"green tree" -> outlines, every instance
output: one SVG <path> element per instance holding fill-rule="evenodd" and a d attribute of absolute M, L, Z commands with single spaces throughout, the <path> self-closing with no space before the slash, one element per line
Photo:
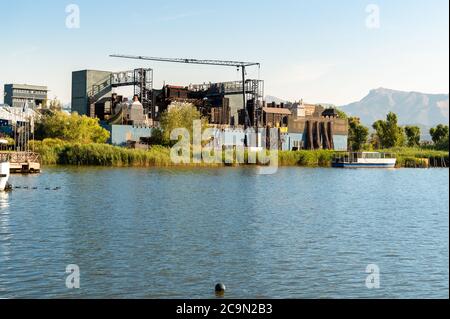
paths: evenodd
<path fill-rule="evenodd" d="M 449 151 L 449 135 L 448 135 L 445 137 L 436 144 L 435 147 L 436 149 L 444 151 Z"/>
<path fill-rule="evenodd" d="M 110 133 L 99 125 L 99 120 L 85 116 L 81 116 L 76 113 L 70 114 L 71 115 L 58 111 L 53 113 L 43 116 L 36 126 L 36 139 L 42 139 L 50 138 L 59 139 L 70 142 L 75 142 L 84 144 L 95 143 L 106 143 L 109 138 Z"/>
<path fill-rule="evenodd" d="M 338 116 L 338 118 L 343 119 L 347 119 L 349 118 L 347 114 L 343 111 L 337 108 L 335 109 Z"/>
<path fill-rule="evenodd" d="M 386 120 L 379 120 L 373 124 L 373 129 L 375 130 L 379 140 L 381 148 L 389 148 L 396 147 L 404 145 L 405 139 L 404 129 L 398 125 L 398 118 L 396 114 L 391 112 L 387 115 Z"/>
<path fill-rule="evenodd" d="M 416 147 L 420 146 L 420 141 L 421 131 L 419 127 L 415 126 L 407 126 L 404 128 L 405 132 L 407 141 L 407 146 L 410 147 Z"/>
<path fill-rule="evenodd" d="M 55 111 L 61 111 L 62 109 L 62 104 L 60 100 L 59 100 L 55 97 L 54 99 L 49 102 L 48 107 L 50 110 Z"/>
<path fill-rule="evenodd" d="M 360 124 L 360 122 L 359 118 L 352 117 L 350 118 L 349 119 L 349 140 L 348 138 L 349 148 L 353 151 L 358 151 L 362 150 L 364 146 L 367 142 L 367 139 L 369 135 L 369 129 L 366 127 Z"/>
<path fill-rule="evenodd" d="M 370 149 L 372 150 L 376 150 L 381 148 L 381 146 L 379 138 L 377 134 L 376 133 L 372 133 L 371 135 L 370 133 L 369 141 Z"/>
<path fill-rule="evenodd" d="M 180 103 L 176 104 L 172 103 L 170 109 L 163 113 L 160 120 L 162 132 L 162 138 L 163 144 L 171 144 L 170 137 L 171 132 L 175 129 L 179 128 L 183 128 L 188 130 L 192 139 L 193 136 L 193 122 L 196 120 L 201 120 L 203 129 L 206 125 L 206 120 L 202 118 L 201 114 L 193 104 L 187 103 Z"/>
<path fill-rule="evenodd" d="M 439 144 L 440 142 L 446 138 L 448 139 L 449 133 L 449 126 L 446 126 L 441 124 L 434 128 L 430 129 L 430 134 L 432 137 L 432 139 L 435 144 Z"/>

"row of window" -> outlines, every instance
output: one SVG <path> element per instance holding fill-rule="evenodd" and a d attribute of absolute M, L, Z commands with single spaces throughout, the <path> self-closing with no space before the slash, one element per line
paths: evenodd
<path fill-rule="evenodd" d="M 14 89 L 13 92 L 14 96 L 16 94 L 31 94 L 42 95 L 46 95 L 47 93 L 46 91 L 36 90 L 17 89 L 16 89 Z"/>
<path fill-rule="evenodd" d="M 39 101 L 31 99 L 15 98 L 13 100 L 12 106 L 15 107 L 23 107 L 27 101 L 29 107 L 33 107 L 37 105 L 35 104 L 42 103 Z"/>

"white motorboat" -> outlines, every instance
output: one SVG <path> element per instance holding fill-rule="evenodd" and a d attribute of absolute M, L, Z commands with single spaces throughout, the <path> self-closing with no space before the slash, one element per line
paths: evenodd
<path fill-rule="evenodd" d="M 342 155 L 335 157 L 332 163 L 333 167 L 342 168 L 395 168 L 397 161 L 395 157 L 385 153 L 373 152 L 357 152 L 353 153 L 346 153 Z"/>

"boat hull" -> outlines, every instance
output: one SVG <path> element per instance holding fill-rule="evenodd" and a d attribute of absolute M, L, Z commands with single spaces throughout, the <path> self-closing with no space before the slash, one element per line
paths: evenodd
<path fill-rule="evenodd" d="M 385 153 L 369 152 L 363 152 L 361 153 L 351 153 L 347 155 L 338 157 L 340 158 L 334 158 L 332 166 L 338 168 L 395 168 L 397 161 L 396 157 L 388 157 Z"/>
<path fill-rule="evenodd" d="M 8 180 L 10 175 L 10 163 L 8 162 L 4 162 L 0 163 L 0 191 L 5 191 L 6 188 L 8 184 Z"/>
<path fill-rule="evenodd" d="M 395 163 L 333 163 L 333 167 L 338 168 L 395 168 Z"/>

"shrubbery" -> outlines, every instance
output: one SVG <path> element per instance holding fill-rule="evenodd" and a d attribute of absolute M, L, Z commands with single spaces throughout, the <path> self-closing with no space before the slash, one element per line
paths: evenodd
<path fill-rule="evenodd" d="M 316 166 L 327 167 L 331 166 L 332 160 L 334 155 L 339 152 L 325 150 L 303 150 L 299 151 L 283 151 L 279 152 L 279 166 L 301 166 L 314 167 Z"/>
<path fill-rule="evenodd" d="M 156 166 L 168 166 L 171 164 L 170 155 L 170 149 L 156 145 L 149 150 L 139 150 L 117 147 L 106 144 L 91 144 L 69 143 L 61 140 L 53 139 L 46 139 L 43 141 L 37 141 L 31 142 L 30 147 L 40 154 L 43 164 L 52 165 L 58 164 L 63 165 L 83 165 L 124 167 L 133 166 L 145 167 Z"/>
<path fill-rule="evenodd" d="M 68 114 L 61 112 L 56 112 L 43 116 L 41 120 L 36 125 L 36 133 L 35 137 L 39 140 L 50 138 L 63 140 L 69 142 L 75 142 L 84 144 L 91 143 L 106 143 L 110 137 L 110 133 L 99 125 L 99 120 L 85 116 L 81 116 L 76 113 Z"/>
<path fill-rule="evenodd" d="M 126 167 L 162 167 L 177 166 L 171 161 L 170 154 L 170 147 L 154 146 L 147 150 L 128 149 L 104 144 L 89 144 L 71 143 L 56 139 L 46 139 L 42 141 L 36 141 L 30 142 L 30 148 L 41 155 L 42 163 L 48 165 L 62 165 Z M 330 167 L 335 154 L 340 154 L 341 152 L 326 150 L 302 150 L 300 151 L 281 151 L 278 153 L 279 161 L 279 166 L 327 167 Z M 409 148 L 404 147 L 381 150 L 384 152 L 391 153 L 395 155 L 398 161 L 398 167 L 421 167 L 424 158 L 432 162 L 446 161 L 448 164 L 449 154 L 445 151 L 427 150 L 419 148 Z M 206 167 L 217 166 L 217 164 L 188 164 L 188 166 L 195 166 Z M 249 158 L 246 151 L 245 159 Z"/>

